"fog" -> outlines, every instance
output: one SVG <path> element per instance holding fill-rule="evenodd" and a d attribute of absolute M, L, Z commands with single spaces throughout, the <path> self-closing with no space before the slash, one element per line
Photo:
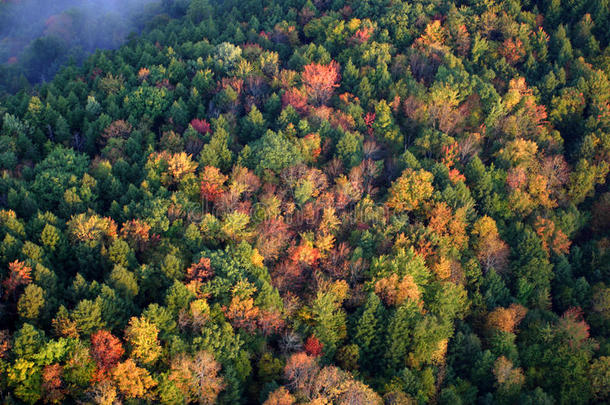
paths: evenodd
<path fill-rule="evenodd" d="M 161 0 L 0 0 L 0 63 L 21 71 L 32 82 L 48 81 L 61 65 L 71 60 L 77 63 L 81 62 L 88 54 L 98 49 L 107 49 L 119 47 L 131 32 L 138 32 L 142 27 L 142 21 L 146 21 L 148 17 L 162 12 Z"/>

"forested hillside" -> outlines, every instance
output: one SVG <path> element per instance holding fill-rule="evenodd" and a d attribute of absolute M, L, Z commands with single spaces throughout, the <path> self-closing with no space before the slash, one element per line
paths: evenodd
<path fill-rule="evenodd" d="M 225 0 L 164 1 L 150 29 L 115 51 L 97 51 L 80 66 L 65 67 L 52 81 L 0 98 L 0 397 L 2 403 L 171 404 L 195 403 L 336 404 L 581 404 L 610 402 L 610 194 L 607 184 L 610 161 L 610 7 L 608 0 Z"/>

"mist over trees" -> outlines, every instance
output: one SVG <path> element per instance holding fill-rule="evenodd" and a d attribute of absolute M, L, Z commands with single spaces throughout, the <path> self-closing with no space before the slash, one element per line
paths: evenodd
<path fill-rule="evenodd" d="M 151 22 L 151 17 L 177 8 L 172 2 L 153 0 L 32 0 L 13 1 L 9 0 L 0 2 L 0 64 L 24 74 L 30 84 L 50 80 L 62 65 L 70 62 L 79 64 L 91 53 L 98 49 L 115 49 L 124 43 L 130 33 L 136 33 L 142 30 L 146 22 Z"/>

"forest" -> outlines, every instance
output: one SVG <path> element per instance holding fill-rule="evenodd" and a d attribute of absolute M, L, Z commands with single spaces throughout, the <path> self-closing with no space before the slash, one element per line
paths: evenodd
<path fill-rule="evenodd" d="M 81 61 L 62 59 L 41 78 L 47 55 L 26 47 L 27 64 L 0 67 L 0 403 L 5 404 L 210 404 L 323 405 L 596 404 L 610 401 L 610 0 L 165 0 L 144 6 L 137 31 L 104 50 L 95 39 Z"/>

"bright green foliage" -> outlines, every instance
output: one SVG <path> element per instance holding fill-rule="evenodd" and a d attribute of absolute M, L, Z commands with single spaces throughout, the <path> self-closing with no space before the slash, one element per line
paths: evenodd
<path fill-rule="evenodd" d="M 253 145 L 253 152 L 252 165 L 255 169 L 257 173 L 262 173 L 266 170 L 270 170 L 275 172 L 279 172 L 283 169 L 300 162 L 302 158 L 301 157 L 297 146 L 294 142 L 281 132 L 275 132 L 268 130 L 262 138 Z"/>
<path fill-rule="evenodd" d="M 125 106 L 134 119 L 147 119 L 153 121 L 160 117 L 168 106 L 167 91 L 161 88 L 146 86 L 141 86 L 130 94 L 125 96 L 124 103 Z"/>

